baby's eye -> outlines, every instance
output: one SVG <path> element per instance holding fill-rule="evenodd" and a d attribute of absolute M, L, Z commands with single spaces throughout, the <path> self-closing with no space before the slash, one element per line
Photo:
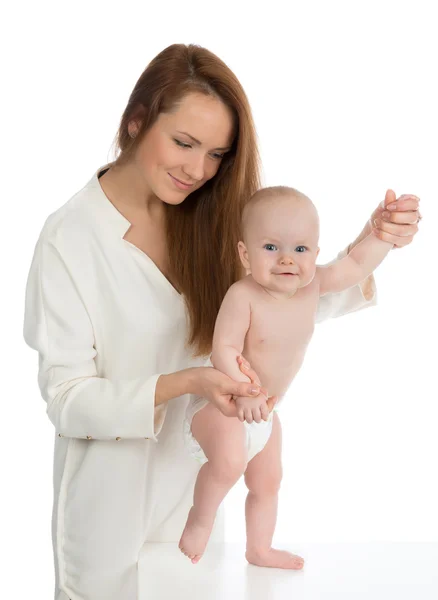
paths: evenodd
<path fill-rule="evenodd" d="M 277 250 L 277 247 L 273 244 L 265 244 L 264 248 L 270 251 L 274 251 Z"/>
<path fill-rule="evenodd" d="M 302 252 L 301 253 L 306 251 L 308 249 L 304 246 L 299 246 L 294 249 L 298 252 Z"/>

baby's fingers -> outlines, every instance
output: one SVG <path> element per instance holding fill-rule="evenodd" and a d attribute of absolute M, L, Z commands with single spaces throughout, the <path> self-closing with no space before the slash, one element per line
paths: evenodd
<path fill-rule="evenodd" d="M 278 396 L 271 396 L 273 397 L 269 397 L 267 401 L 267 405 L 270 413 L 274 408 L 276 404 L 278 400 Z"/>
<path fill-rule="evenodd" d="M 261 405 L 260 410 L 261 416 L 264 421 L 268 421 L 270 412 L 267 404 L 265 403 Z"/>
<path fill-rule="evenodd" d="M 252 411 L 253 420 L 257 423 L 260 423 L 262 419 L 261 417 L 261 413 L 260 408 L 254 408 Z"/>
<path fill-rule="evenodd" d="M 238 417 L 239 421 L 244 422 L 245 420 L 245 416 L 244 409 L 242 408 L 238 408 L 237 411 L 237 419 Z"/>
<path fill-rule="evenodd" d="M 252 411 L 250 408 L 246 408 L 245 410 L 244 408 L 245 419 L 247 422 L 251 424 L 253 422 L 253 418 Z"/>

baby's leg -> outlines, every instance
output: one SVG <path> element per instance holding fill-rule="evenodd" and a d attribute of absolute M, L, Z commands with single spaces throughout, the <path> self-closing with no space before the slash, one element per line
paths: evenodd
<path fill-rule="evenodd" d="M 204 452 L 208 460 L 200 469 L 194 489 L 194 504 L 190 511 L 179 545 L 182 552 L 191 559 L 193 563 L 197 563 L 203 554 L 213 526 L 217 510 L 228 492 L 243 474 L 247 465 L 247 454 L 246 431 L 244 424 L 236 418 L 226 417 L 215 407 L 210 403 L 194 415 L 192 422 L 192 433 Z"/>
<path fill-rule="evenodd" d="M 260 566 L 281 568 L 298 570 L 302 568 L 304 563 L 303 559 L 286 551 L 276 550 L 271 547 L 277 517 L 278 493 L 282 477 L 281 454 L 281 444 L 282 432 L 278 415 L 274 411 L 272 433 L 265 447 L 249 462 L 245 475 L 245 482 L 249 490 L 246 501 L 246 518 L 247 540 L 246 559 L 252 564 Z"/>

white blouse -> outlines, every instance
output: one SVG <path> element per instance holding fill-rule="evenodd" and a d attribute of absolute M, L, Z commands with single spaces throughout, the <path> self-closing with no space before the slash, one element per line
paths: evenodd
<path fill-rule="evenodd" d="M 39 386 L 56 433 L 55 444 L 53 534 L 55 552 L 62 564 L 85 548 L 84 542 L 92 537 L 104 536 L 111 518 L 112 527 L 125 527 L 128 519 L 140 521 L 139 541 L 178 541 L 192 501 L 193 487 L 199 466 L 185 451 L 182 430 L 183 417 L 189 396 L 182 396 L 154 408 L 156 382 L 160 375 L 194 366 L 211 365 L 208 357 L 194 360 L 185 345 L 187 322 L 183 298 L 146 254 L 123 238 L 131 224 L 105 196 L 97 176 L 108 164 L 98 170 L 84 187 L 46 220 L 36 245 L 26 288 L 24 334 L 26 343 L 39 353 Z M 376 295 L 370 300 L 364 299 L 360 286 L 321 299 L 318 320 L 335 317 L 376 303 Z"/>

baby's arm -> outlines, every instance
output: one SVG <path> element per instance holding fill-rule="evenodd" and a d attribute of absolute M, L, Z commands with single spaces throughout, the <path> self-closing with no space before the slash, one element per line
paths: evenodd
<path fill-rule="evenodd" d="M 247 382 L 251 380 L 242 373 L 237 362 L 237 357 L 242 353 L 244 345 L 245 337 L 250 325 L 250 308 L 249 295 L 240 282 L 237 282 L 229 288 L 223 300 L 216 320 L 213 338 L 211 361 L 214 367 L 227 375 L 236 381 L 242 381 Z"/>
<path fill-rule="evenodd" d="M 245 338 L 250 326 L 250 318 L 251 314 L 249 293 L 244 284 L 238 282 L 229 288 L 221 305 L 215 325 L 211 361 L 214 367 L 223 372 L 236 381 L 252 381 L 242 373 L 236 359 L 241 354 L 244 347 Z M 235 398 L 237 409 L 237 415 L 240 421 L 255 422 L 267 421 L 269 417 L 269 406 L 267 402 L 266 390 L 262 387 L 260 393 L 254 397 L 241 397 Z"/>
<path fill-rule="evenodd" d="M 361 282 L 372 273 L 383 260 L 393 246 L 393 244 L 380 240 L 377 236 L 371 233 L 361 242 L 354 247 L 346 257 L 328 266 L 317 266 L 317 275 L 319 279 L 320 291 L 320 296 L 330 293 L 334 293 L 343 291 Z"/>

